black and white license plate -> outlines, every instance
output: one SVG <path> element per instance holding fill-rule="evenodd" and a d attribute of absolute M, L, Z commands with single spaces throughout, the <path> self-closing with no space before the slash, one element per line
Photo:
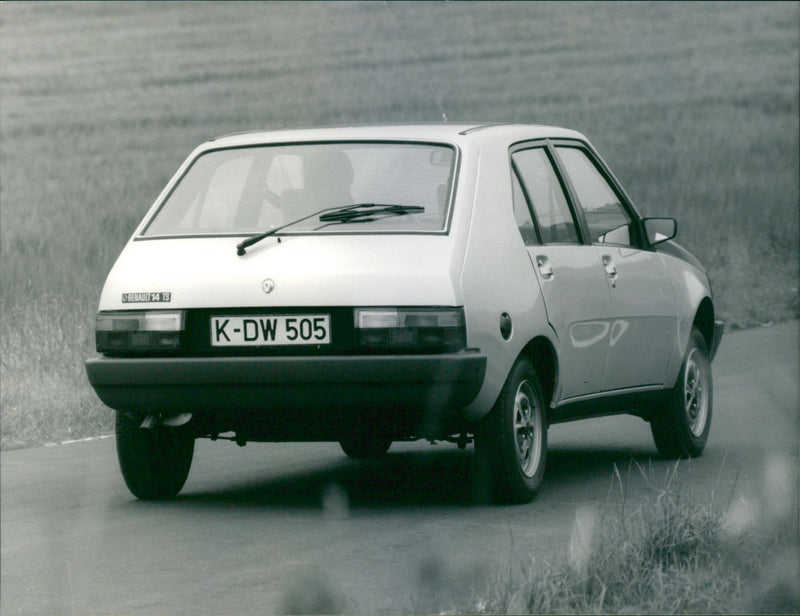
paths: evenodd
<path fill-rule="evenodd" d="M 210 323 L 211 346 L 317 345 L 330 343 L 330 315 L 249 315 L 247 316 L 212 316 Z"/>

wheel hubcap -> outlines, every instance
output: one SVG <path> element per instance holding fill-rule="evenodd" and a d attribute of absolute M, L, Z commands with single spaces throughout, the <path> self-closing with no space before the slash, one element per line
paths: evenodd
<path fill-rule="evenodd" d="M 514 431 L 516 455 L 520 468 L 525 475 L 529 477 L 533 476 L 538 469 L 541 454 L 542 440 L 542 420 L 541 411 L 536 405 L 536 401 L 529 381 L 523 381 L 517 389 L 514 405 Z"/>
<path fill-rule="evenodd" d="M 696 437 L 700 437 L 705 429 L 708 413 L 708 399 L 707 395 L 708 383 L 708 377 L 703 360 L 698 349 L 694 349 L 687 359 L 684 377 L 684 407 L 686 412 L 691 433 Z"/>

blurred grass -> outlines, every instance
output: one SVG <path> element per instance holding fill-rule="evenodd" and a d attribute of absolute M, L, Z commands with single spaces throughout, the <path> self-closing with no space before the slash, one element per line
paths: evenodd
<path fill-rule="evenodd" d="M 568 548 L 551 562 L 529 558 L 512 559 L 508 569 L 498 568 L 489 575 L 453 571 L 444 560 L 424 565 L 424 576 L 437 582 L 414 597 L 412 613 L 481 614 L 725 614 L 729 613 L 796 614 L 800 606 L 798 591 L 798 567 L 797 470 L 794 456 L 774 456 L 765 462 L 763 482 L 756 493 L 726 495 L 706 494 L 701 497 L 686 490 L 679 476 L 679 464 L 672 466 L 663 477 L 651 467 L 634 470 L 645 482 L 644 493 L 638 497 L 618 472 L 606 503 L 577 509 Z M 745 514 L 740 504 L 747 503 Z"/>
<path fill-rule="evenodd" d="M 181 161 L 195 145 L 213 136 L 246 129 L 325 124 L 440 120 L 441 116 L 423 74 L 382 3 L 91 3 L 7 2 L 0 5 L 0 401 L 3 448 L 110 431 L 112 414 L 92 396 L 81 363 L 93 352 L 92 321 L 103 280 L 130 233 Z M 601 151 L 643 214 L 673 216 L 679 220 L 679 240 L 709 267 L 720 315 L 734 328 L 798 317 L 798 127 L 799 5 L 793 3 L 464 3 L 393 3 L 391 8 L 433 80 L 450 121 L 511 121 L 563 125 L 583 131 Z"/>

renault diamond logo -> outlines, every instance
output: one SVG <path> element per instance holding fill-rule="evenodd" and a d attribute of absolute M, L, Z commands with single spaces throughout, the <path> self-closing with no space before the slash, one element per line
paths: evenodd
<path fill-rule="evenodd" d="M 271 279 L 265 279 L 262 283 L 262 287 L 263 291 L 267 294 L 271 293 L 274 290 L 275 286 L 275 282 Z"/>

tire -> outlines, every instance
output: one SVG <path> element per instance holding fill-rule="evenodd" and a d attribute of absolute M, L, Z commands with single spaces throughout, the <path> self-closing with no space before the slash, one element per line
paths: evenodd
<path fill-rule="evenodd" d="M 194 434 L 185 426 L 174 428 L 159 426 L 148 429 L 139 427 L 140 423 L 129 418 L 125 413 L 117 412 L 116 419 L 116 435 L 117 453 L 121 471 L 126 484 L 133 495 L 142 500 L 153 500 L 168 499 L 177 495 L 185 483 L 191 466 L 194 448 Z"/>
<path fill-rule="evenodd" d="M 708 351 L 704 338 L 697 328 L 692 328 L 685 356 L 675 385 L 663 406 L 651 422 L 651 429 L 656 446 L 661 456 L 668 459 L 696 457 L 701 455 L 708 439 L 711 424 L 713 401 L 713 387 L 711 367 Z"/>
<path fill-rule="evenodd" d="M 496 503 L 521 503 L 530 501 L 540 488 L 545 472 L 547 449 L 547 424 L 546 409 L 539 379 L 529 360 L 521 357 L 514 365 L 492 410 L 484 419 L 480 428 L 476 433 L 476 451 L 479 467 L 490 483 L 491 494 Z"/>
<path fill-rule="evenodd" d="M 361 434 L 346 437 L 340 441 L 340 445 L 345 454 L 349 457 L 355 459 L 371 459 L 378 458 L 386 454 L 392 443 L 392 439 L 372 435 L 368 436 Z"/>

